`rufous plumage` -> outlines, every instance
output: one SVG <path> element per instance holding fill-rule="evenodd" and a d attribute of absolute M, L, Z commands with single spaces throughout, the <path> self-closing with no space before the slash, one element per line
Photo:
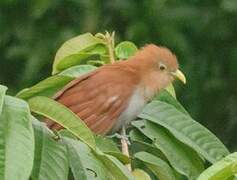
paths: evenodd
<path fill-rule="evenodd" d="M 148 103 L 156 93 L 165 88 L 176 78 L 180 79 L 181 81 L 186 82 L 185 77 L 179 68 L 176 56 L 167 48 L 151 44 L 144 47 L 126 61 L 118 61 L 112 64 L 105 65 L 72 81 L 64 88 L 56 94 L 55 99 L 66 106 L 79 116 L 87 125 L 91 130 L 97 134 L 107 134 L 119 130 L 122 126 L 130 123 L 142 110 L 146 103 Z M 58 130 L 62 128 L 60 125 L 50 120 L 45 121 L 50 128 Z"/>

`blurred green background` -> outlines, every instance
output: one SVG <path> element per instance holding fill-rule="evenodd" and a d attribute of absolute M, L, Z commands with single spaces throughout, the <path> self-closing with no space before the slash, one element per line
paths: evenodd
<path fill-rule="evenodd" d="M 116 30 L 116 41 L 129 40 L 135 42 L 139 47 L 149 43 L 166 46 L 173 50 L 178 57 L 182 71 L 186 74 L 188 82 L 186 87 L 176 83 L 178 98 L 195 119 L 212 130 L 232 151 L 237 149 L 237 0 L 178 0 L 102 0 L 32 0 L 0 0 L 0 83 L 9 87 L 10 94 L 14 94 L 23 88 L 30 86 L 50 75 L 51 67 L 56 51 L 64 41 L 72 37 L 85 32 L 95 33 Z"/>

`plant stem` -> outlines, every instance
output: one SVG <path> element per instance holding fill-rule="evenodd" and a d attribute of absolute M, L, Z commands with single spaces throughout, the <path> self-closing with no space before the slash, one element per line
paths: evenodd
<path fill-rule="evenodd" d="M 114 51 L 114 38 L 115 34 L 116 33 L 112 32 L 111 36 L 106 30 L 105 39 L 107 43 L 107 47 L 109 52 L 109 57 L 111 65 L 112 64 L 115 62 Z"/>
<path fill-rule="evenodd" d="M 127 156 L 130 157 L 129 155 L 128 142 L 127 143 L 128 140 L 124 137 L 126 137 L 126 133 L 125 126 L 122 126 L 121 133 L 122 138 L 121 139 L 122 153 Z M 132 171 L 131 164 L 130 163 L 126 165 L 129 171 Z"/>
<path fill-rule="evenodd" d="M 114 40 L 115 32 L 112 32 L 111 36 L 106 30 L 105 38 L 107 46 L 109 53 L 109 57 L 111 65 L 112 64 L 115 62 L 114 49 L 115 44 Z M 128 140 L 126 138 L 126 131 L 125 126 L 122 126 L 121 133 L 121 137 L 122 135 L 121 139 L 122 153 L 127 156 L 130 157 L 129 154 L 128 144 Z M 126 165 L 129 171 L 132 171 L 131 165 L 130 163 Z"/>

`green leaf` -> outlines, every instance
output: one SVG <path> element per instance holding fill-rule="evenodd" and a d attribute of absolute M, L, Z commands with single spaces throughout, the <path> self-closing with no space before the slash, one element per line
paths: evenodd
<path fill-rule="evenodd" d="M 157 100 L 165 102 L 173 106 L 178 110 L 183 113 L 187 115 L 189 115 L 188 113 L 185 109 L 167 90 L 162 90 L 158 95 L 153 98 L 153 100 Z"/>
<path fill-rule="evenodd" d="M 129 132 L 129 136 L 132 141 L 134 141 L 150 145 L 151 146 L 152 141 L 144 135 L 139 131 L 137 129 L 133 129 Z"/>
<path fill-rule="evenodd" d="M 2 112 L 0 116 L 0 180 L 25 180 L 29 178 L 33 166 L 34 150 L 34 141 L 33 130 L 32 125 L 30 119 L 30 113 L 28 105 L 25 101 L 15 98 L 9 96 L 5 96 L 3 103 Z M 4 95 L 2 91 L 1 96 Z"/>
<path fill-rule="evenodd" d="M 173 171 L 169 165 L 166 162 L 159 158 L 149 153 L 145 152 L 139 152 L 135 154 L 134 153 L 134 157 L 144 162 L 147 167 L 160 179 L 158 180 L 176 180 L 175 175 Z"/>
<path fill-rule="evenodd" d="M 84 51 L 92 54 L 104 55 L 108 54 L 108 49 L 105 44 L 99 44 L 94 47 L 86 50 Z"/>
<path fill-rule="evenodd" d="M 140 121 L 136 121 L 132 122 L 132 125 L 136 127 L 141 132 L 153 141 L 153 143 L 156 147 L 162 151 L 162 152 L 166 157 L 174 169 L 176 170 L 190 179 L 196 179 L 198 176 L 203 170 L 203 164 L 197 153 L 187 146 L 183 144 L 176 139 L 167 131 L 162 127 L 154 123 L 148 122 L 150 121 L 138 120 Z"/>
<path fill-rule="evenodd" d="M 71 77 L 76 78 L 80 76 L 90 72 L 96 69 L 97 69 L 97 67 L 90 65 L 76 65 L 78 66 L 73 66 L 59 73 L 59 75 L 65 76 L 69 76 Z"/>
<path fill-rule="evenodd" d="M 164 155 L 159 149 L 155 147 L 151 140 L 144 135 L 139 131 L 136 129 L 132 129 L 134 130 L 130 131 L 129 136 L 132 142 L 131 147 L 131 149 L 133 152 L 134 153 L 142 151 L 148 152 L 159 157 L 160 158 L 164 160 L 166 160 L 165 156 Z"/>
<path fill-rule="evenodd" d="M 97 60 L 101 57 L 97 54 L 87 53 L 83 52 L 83 53 L 72 54 L 72 55 L 66 57 L 59 62 L 56 67 L 58 71 L 59 72 L 66 69 L 71 67 L 73 66 L 85 64 L 90 60 Z"/>
<path fill-rule="evenodd" d="M 119 160 L 124 164 L 126 164 L 130 163 L 130 161 L 129 157 L 125 155 L 119 150 L 117 146 L 111 138 L 110 140 L 110 138 L 98 135 L 96 135 L 95 138 L 96 143 L 96 147 L 100 149 L 100 150 L 106 154 L 107 154 L 111 155 L 115 157 Z"/>
<path fill-rule="evenodd" d="M 30 88 L 25 89 L 19 92 L 16 96 L 25 100 L 27 100 L 33 97 L 38 96 L 42 96 L 51 97 L 54 95 L 66 85 L 75 78 L 79 77 L 96 69 L 96 67 L 95 66 L 87 65 L 77 65 L 79 66 L 74 66 L 61 72 L 59 75 L 49 77 L 49 78 L 43 80 Z"/>
<path fill-rule="evenodd" d="M 6 94 L 7 87 L 0 85 L 0 116 L 1 114 L 4 101 L 5 94 Z"/>
<path fill-rule="evenodd" d="M 74 66 L 63 71 L 58 75 L 54 76 L 52 76 L 38 83 L 30 88 L 24 89 L 25 90 L 19 92 L 16 96 L 25 100 L 27 100 L 35 96 L 42 96 L 51 97 L 54 95 L 72 80 L 92 71 L 96 69 L 96 67 L 95 66 L 87 65 L 77 65 L 79 66 Z"/>
<path fill-rule="evenodd" d="M 112 139 L 99 135 L 95 135 L 95 140 L 97 148 L 99 148 L 101 151 L 106 152 L 112 152 L 110 151 L 116 152 L 120 152 L 119 148 L 117 146 Z"/>
<path fill-rule="evenodd" d="M 60 62 L 61 61 L 68 56 L 75 54 L 77 54 L 83 51 L 94 48 L 96 45 L 100 44 L 104 44 L 104 41 L 100 39 L 95 37 L 91 34 L 90 33 L 87 33 L 80 35 L 69 40 L 64 43 L 59 49 L 56 54 L 53 66 L 53 71 L 52 73 L 54 74 L 60 71 L 57 68 L 57 67 Z"/>
<path fill-rule="evenodd" d="M 214 164 L 207 169 L 199 176 L 197 180 L 223 180 L 228 178 L 237 173 L 237 152 L 230 154 L 224 158 Z"/>
<path fill-rule="evenodd" d="M 119 160 L 114 157 L 110 155 L 106 154 L 103 153 L 98 150 L 96 152 L 98 157 L 104 164 L 107 168 L 109 172 L 111 172 L 112 175 L 114 179 L 123 180 L 134 180 L 134 178 L 127 168 L 127 167 L 124 166 Z"/>
<path fill-rule="evenodd" d="M 158 101 L 153 101 L 145 107 L 143 111 L 139 116 L 140 117 L 148 120 L 160 125 L 168 129 L 177 139 L 193 148 L 197 152 L 201 154 L 204 158 L 213 163 L 221 159 L 230 153 L 227 149 L 218 138 L 207 129 L 203 126 L 194 120 L 189 116 L 179 111 L 172 106 L 166 103 Z"/>
<path fill-rule="evenodd" d="M 63 137 L 72 138 L 70 139 L 78 140 L 77 136 L 76 136 L 66 129 L 62 129 L 58 131 L 57 130 L 57 134 L 58 134 L 60 138 Z"/>
<path fill-rule="evenodd" d="M 65 76 L 61 76 L 57 75 L 59 76 L 53 76 L 48 78 L 25 90 L 20 92 L 16 96 L 22 99 L 27 100 L 33 97 L 38 96 L 44 96 L 51 97 L 57 92 L 61 89 L 72 80 L 75 78 Z"/>
<path fill-rule="evenodd" d="M 154 155 L 159 158 L 163 160 L 164 161 L 168 161 L 164 154 L 155 146 L 151 139 L 150 139 L 143 134 L 138 130 L 136 129 L 132 129 L 132 131 L 130 131 L 129 136 L 132 142 L 130 148 L 132 154 L 143 151 Z M 172 169 L 175 174 L 176 179 L 179 179 L 179 176 L 183 176 L 182 175 L 173 169 Z"/>
<path fill-rule="evenodd" d="M 134 169 L 134 171 L 132 173 L 136 180 L 151 180 L 150 176 L 144 171 L 140 169 Z"/>
<path fill-rule="evenodd" d="M 79 141 L 64 137 L 63 140 L 67 146 L 68 152 L 68 156 L 70 167 L 72 170 L 75 180 L 91 180 L 95 179 L 104 180 L 108 179 L 108 176 L 110 176 L 109 172 L 107 172 L 107 169 L 101 161 L 95 156 L 90 148 L 85 144 Z"/>
<path fill-rule="evenodd" d="M 55 179 L 59 180 L 63 180 L 67 179 L 69 168 L 67 157 L 67 150 L 65 146 L 59 141 L 56 141 L 52 138 L 55 136 L 45 125 L 45 124 L 40 122 L 33 117 L 32 116 L 35 138 L 35 151 L 34 164 L 32 174 L 31 176 L 32 180 L 55 180 Z"/>
<path fill-rule="evenodd" d="M 93 134 L 91 131 L 81 119 L 69 109 L 63 105 L 51 99 L 46 97 L 42 97 L 38 96 L 39 97 L 34 97 L 29 100 L 28 102 L 31 110 L 36 113 L 44 116 L 56 122 L 61 125 L 80 139 L 94 149 L 95 147 L 95 142 Z"/>
<path fill-rule="evenodd" d="M 109 151 L 105 151 L 104 153 L 112 156 L 116 158 L 121 162 L 124 164 L 129 164 L 131 162 L 128 156 L 127 156 L 121 152 Z"/>
<path fill-rule="evenodd" d="M 138 50 L 135 44 L 129 41 L 125 41 L 120 43 L 116 46 L 115 51 L 116 58 L 117 57 L 120 59 L 127 59 L 135 54 Z"/>

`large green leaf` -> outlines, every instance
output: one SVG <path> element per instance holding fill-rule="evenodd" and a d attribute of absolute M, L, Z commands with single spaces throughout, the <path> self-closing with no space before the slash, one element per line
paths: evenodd
<path fill-rule="evenodd" d="M 64 137 L 63 140 L 67 146 L 68 152 L 68 156 L 70 167 L 72 170 L 73 175 L 75 179 L 76 180 L 95 180 L 93 179 L 105 180 L 109 178 L 110 174 L 107 170 L 107 169 L 101 161 L 95 156 L 90 148 L 85 144 L 79 141 Z"/>
<path fill-rule="evenodd" d="M 145 152 L 139 152 L 135 154 L 134 153 L 134 157 L 144 162 L 147 167 L 160 179 L 158 180 L 176 180 L 175 175 L 173 171 L 169 165 L 163 160 L 149 153 Z"/>
<path fill-rule="evenodd" d="M 88 62 L 86 61 L 93 60 L 97 60 L 101 57 L 97 54 L 95 54 L 83 52 L 83 53 L 72 54 L 72 55 L 66 57 L 58 63 L 56 67 L 58 71 L 61 71 L 76 65 L 80 65 L 85 64 Z"/>
<path fill-rule="evenodd" d="M 134 126 L 145 135 L 151 139 L 156 147 L 161 150 L 175 170 L 191 179 L 193 179 L 197 178 L 199 174 L 203 171 L 203 164 L 197 153 L 187 146 L 183 144 L 176 139 L 166 130 L 162 127 L 148 121 L 141 120 L 139 121 L 135 121 L 131 124 Z"/>
<path fill-rule="evenodd" d="M 59 75 L 65 76 L 69 76 L 75 78 L 76 78 L 87 73 L 92 71 L 96 69 L 97 69 L 97 67 L 90 65 L 76 65 L 78 66 L 73 66 L 61 72 L 60 73 Z"/>
<path fill-rule="evenodd" d="M 34 150 L 34 141 L 33 130 L 30 118 L 30 113 L 29 108 L 26 102 L 22 100 L 8 96 L 5 96 L 3 103 L 2 112 L 0 116 L 0 180 L 25 180 L 29 178 L 33 166 Z M 0 94 L 3 96 L 3 93 Z M 2 102 L 2 96 L 1 99 Z"/>
<path fill-rule="evenodd" d="M 92 48 L 99 44 L 104 44 L 104 41 L 100 39 L 95 37 L 91 34 L 90 33 L 87 33 L 80 35 L 69 40 L 64 43 L 59 49 L 56 54 L 53 66 L 53 74 L 57 73 L 59 71 L 57 68 L 58 63 L 68 56 L 79 53 L 84 50 L 87 50 Z"/>
<path fill-rule="evenodd" d="M 92 71 L 96 69 L 96 67 L 91 65 L 77 65 L 79 66 L 74 66 L 63 71 L 58 75 L 49 77 L 49 78 L 43 80 L 30 88 L 25 89 L 17 94 L 17 97 L 27 100 L 35 96 L 41 96 L 52 97 L 57 92 L 60 90 L 67 84 L 74 79 Z"/>
<path fill-rule="evenodd" d="M 152 140 L 147 137 L 142 133 L 138 130 L 134 128 L 130 131 L 129 136 L 132 142 L 130 148 L 132 152 L 132 154 L 143 151 L 151 154 L 154 155 L 160 159 L 166 162 L 168 161 L 164 154 L 156 147 L 152 141 Z M 175 175 L 179 180 L 179 176 L 183 176 L 179 173 L 174 169 L 173 170 Z"/>
<path fill-rule="evenodd" d="M 67 155 L 67 150 L 65 146 L 60 142 L 53 139 L 54 135 L 46 126 L 46 125 L 40 122 L 33 117 L 32 116 L 35 138 L 35 151 L 34 164 L 32 174 L 31 176 L 32 180 L 55 180 L 55 179 L 59 180 L 63 180 L 67 179 L 69 169 Z"/>
<path fill-rule="evenodd" d="M 207 169 L 199 176 L 197 180 L 223 180 L 228 178 L 237 173 L 237 152 L 230 154 L 224 158 L 214 164 Z"/>
<path fill-rule="evenodd" d="M 53 76 L 48 78 L 25 90 L 18 93 L 17 96 L 17 97 L 27 100 L 35 96 L 45 96 L 50 97 L 54 95 L 55 93 L 61 89 L 68 83 L 72 80 L 74 79 L 74 78 L 66 76 L 61 76 L 57 75 L 59 76 Z"/>
<path fill-rule="evenodd" d="M 36 113 L 44 116 L 58 123 L 68 130 L 83 141 L 84 142 L 90 146 L 90 147 L 95 148 L 95 142 L 93 134 L 91 131 L 81 119 L 69 109 L 63 105 L 51 99 L 46 97 L 42 97 L 38 96 L 39 97 L 34 97 L 29 100 L 28 102 L 32 111 Z"/>
<path fill-rule="evenodd" d="M 203 126 L 191 118 L 190 116 L 186 115 L 167 103 L 158 101 L 153 101 L 145 107 L 143 111 L 138 117 L 143 118 L 158 124 L 166 128 L 177 138 L 184 143 L 188 145 L 203 156 L 209 161 L 213 163 L 229 154 L 227 149 L 218 138 L 207 129 Z"/>
<path fill-rule="evenodd" d="M 7 89 L 7 87 L 0 85 L 0 116 L 1 114 L 4 101 L 5 94 Z"/>
<path fill-rule="evenodd" d="M 116 58 L 117 57 L 120 59 L 127 59 L 135 54 L 138 50 L 135 44 L 129 41 L 125 41 L 120 43 L 116 46 L 115 51 Z"/>

